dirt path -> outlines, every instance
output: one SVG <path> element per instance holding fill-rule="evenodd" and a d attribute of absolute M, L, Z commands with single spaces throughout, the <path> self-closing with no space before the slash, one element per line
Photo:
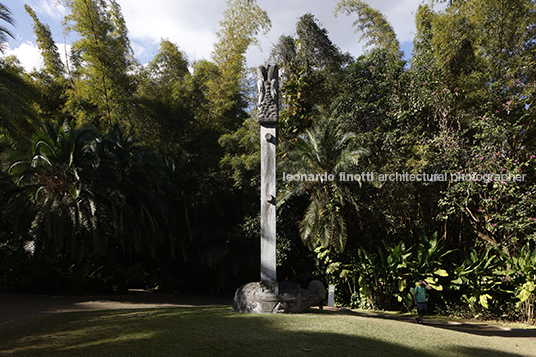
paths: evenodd
<path fill-rule="evenodd" d="M 430 326 L 436 328 L 448 329 L 471 334 L 486 336 L 512 337 L 536 339 L 536 328 L 532 327 L 522 328 L 515 328 L 492 322 L 469 321 L 460 321 L 429 318 L 425 317 L 424 322 L 425 326 Z M 347 310 L 342 310 L 346 313 L 353 314 L 363 317 L 367 317 L 399 320 L 413 324 L 416 324 L 415 319 L 416 316 L 400 315 L 396 315 L 371 312 Z"/>

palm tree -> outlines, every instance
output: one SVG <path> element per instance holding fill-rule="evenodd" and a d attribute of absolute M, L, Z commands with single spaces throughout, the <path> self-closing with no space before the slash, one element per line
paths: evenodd
<path fill-rule="evenodd" d="M 119 126 L 105 134 L 91 129 L 74 130 L 69 123 L 56 127 L 48 123 L 43 130 L 34 135 L 30 152 L 14 153 L 8 172 L 15 178 L 17 185 L 28 193 L 33 203 L 33 215 L 27 228 L 19 230 L 19 236 L 25 238 L 36 255 L 44 255 L 56 261 L 77 262 L 87 259 L 106 258 L 113 261 L 131 262 L 138 257 L 151 258 L 174 255 L 177 230 L 172 204 L 174 187 L 162 173 L 164 166 L 154 151 L 141 146 Z M 7 207 L 6 211 L 11 212 L 21 208 Z"/>
<path fill-rule="evenodd" d="M 167 252 L 173 254 L 174 235 L 169 233 L 169 226 L 173 224 L 174 215 L 169 210 L 168 195 L 170 184 L 163 174 L 165 169 L 162 161 L 154 151 L 141 145 L 117 123 L 108 133 L 102 135 L 97 149 L 100 160 L 100 166 L 94 171 L 95 185 L 106 184 L 101 187 L 95 187 L 96 191 L 103 195 L 103 200 L 109 200 L 109 205 L 113 207 L 118 232 L 116 246 L 121 247 L 122 253 L 126 253 L 130 256 L 138 252 L 144 252 L 156 257 L 156 251 L 161 244 L 167 244 Z"/>
<path fill-rule="evenodd" d="M 27 191 L 35 205 L 35 215 L 29 228 L 32 249 L 35 254 L 66 258 L 70 260 L 79 260 L 89 255 L 99 256 L 105 253 L 109 237 L 114 235 L 113 226 L 109 223 L 110 209 L 93 191 L 90 173 L 92 168 L 98 160 L 96 156 L 97 134 L 91 130 L 75 130 L 68 123 L 57 127 L 47 123 L 43 130 L 33 136 L 30 154 L 16 151 L 12 157 L 12 163 L 8 170 L 15 178 L 18 185 Z"/>
<path fill-rule="evenodd" d="M 37 99 L 38 96 L 33 88 L 25 82 L 21 75 L 23 69 L 14 63 L 3 58 L 0 58 L 0 125 L 7 130 L 12 138 L 23 139 L 26 137 L 30 137 L 34 130 L 33 123 L 38 122 L 37 114 L 32 105 Z M 12 13 L 0 2 L 0 54 L 4 54 L 4 45 L 9 37 L 14 37 L 6 27 L 2 26 L 2 22 L 6 22 L 11 25 L 15 24 L 10 14 Z"/>
<path fill-rule="evenodd" d="M 30 227 L 30 238 L 37 254 L 51 255 L 72 261 L 90 257 L 96 258 L 105 255 L 115 258 L 120 256 L 129 259 L 138 253 L 155 257 L 158 249 L 173 254 L 176 235 L 172 228 L 174 215 L 170 208 L 172 186 L 162 173 L 164 166 L 154 151 L 141 146 L 119 126 L 105 134 L 91 129 L 74 130 L 69 123 L 58 127 L 47 123 L 43 130 L 33 136 L 31 153 L 19 152 L 13 154 L 9 173 L 14 176 L 18 185 L 29 193 L 35 205 L 35 214 Z"/>
<path fill-rule="evenodd" d="M 12 138 L 20 141 L 29 138 L 35 131 L 39 119 L 33 105 L 37 100 L 38 96 L 35 89 L 32 86 L 25 82 L 21 75 L 22 69 L 12 63 L 0 58 L 0 126 L 6 129 Z"/>
<path fill-rule="evenodd" d="M 1 25 L 0 26 L 0 53 L 4 53 L 4 43 L 6 43 L 8 37 L 14 38 L 14 37 L 7 28 Z M 11 25 L 14 25 L 14 22 L 11 16 L 11 13 L 8 8 L 1 3 L 0 4 L 0 20 L 6 22 Z"/>
<path fill-rule="evenodd" d="M 357 208 L 357 203 L 354 199 L 349 186 L 339 179 L 339 173 L 348 172 L 358 166 L 360 158 L 368 151 L 356 146 L 357 136 L 352 132 L 343 133 L 340 126 L 332 120 L 326 120 L 320 122 L 298 137 L 294 145 L 294 149 L 289 155 L 288 159 L 283 165 L 287 172 L 308 176 L 287 182 L 285 190 L 279 202 L 284 203 L 292 196 L 306 194 L 309 198 L 309 204 L 300 225 L 300 230 L 303 242 L 311 249 L 321 246 L 340 252 L 344 250 L 347 238 L 346 224 L 343 207 L 349 202 Z"/>

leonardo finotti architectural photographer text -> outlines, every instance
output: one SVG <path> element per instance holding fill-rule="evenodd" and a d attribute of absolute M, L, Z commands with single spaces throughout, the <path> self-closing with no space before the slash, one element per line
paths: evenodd
<path fill-rule="evenodd" d="M 421 173 L 417 174 L 409 173 L 391 173 L 381 174 L 370 172 L 364 172 L 357 174 L 353 174 L 342 172 L 336 174 L 329 174 L 326 172 L 322 174 L 313 174 L 301 173 L 291 174 L 283 172 L 283 181 L 318 182 L 338 181 L 349 182 L 369 182 L 376 181 L 383 182 L 387 181 L 402 182 L 443 182 L 450 181 L 454 182 L 465 181 L 496 182 L 503 182 L 514 181 L 521 182 L 525 180 L 525 174 L 518 174 L 504 173 L 500 174 L 488 173 L 449 173 L 433 174 Z"/>

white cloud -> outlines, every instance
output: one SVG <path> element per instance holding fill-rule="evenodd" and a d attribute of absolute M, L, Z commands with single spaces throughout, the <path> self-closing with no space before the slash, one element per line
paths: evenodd
<path fill-rule="evenodd" d="M 411 41 L 415 34 L 415 14 L 417 11 L 419 6 L 422 1 L 420 0 L 407 0 L 405 1 L 401 1 L 394 6 L 389 10 L 384 12 L 384 13 L 394 29 L 400 42 Z"/>
<path fill-rule="evenodd" d="M 33 0 L 29 3 L 38 14 L 45 14 L 50 17 L 57 20 L 61 21 L 67 12 L 66 8 L 57 0 Z"/>
<path fill-rule="evenodd" d="M 59 43 L 61 44 L 56 44 L 58 49 L 58 52 L 64 65 L 66 65 L 68 60 L 68 57 L 71 51 L 71 44 Z"/>
<path fill-rule="evenodd" d="M 34 43 L 28 41 L 23 43 L 19 46 L 13 49 L 9 48 L 5 51 L 5 55 L 8 56 L 12 55 L 16 57 L 21 63 L 26 72 L 30 72 L 35 69 L 39 70 L 39 69 L 43 68 L 44 64 L 40 51 Z M 59 54 L 65 65 L 66 62 L 66 53 L 70 53 L 71 45 L 62 43 L 63 44 L 57 44 Z"/>
<path fill-rule="evenodd" d="M 124 0 L 119 1 L 129 32 L 129 36 L 137 55 L 141 53 L 139 46 L 134 45 L 137 40 L 146 45 L 152 44 L 156 45 L 163 39 L 168 39 L 176 44 L 187 53 L 190 60 L 205 58 L 209 58 L 213 45 L 216 40 L 214 33 L 226 4 L 222 1 L 217 2 L 210 0 L 182 1 L 176 1 L 154 0 L 149 7 L 145 0 Z"/>
<path fill-rule="evenodd" d="M 9 48 L 5 51 L 6 56 L 13 55 L 17 57 L 17 58 L 28 73 L 35 68 L 40 68 L 44 65 L 39 50 L 34 43 L 28 42 L 24 42 L 18 47 L 13 49 Z"/>

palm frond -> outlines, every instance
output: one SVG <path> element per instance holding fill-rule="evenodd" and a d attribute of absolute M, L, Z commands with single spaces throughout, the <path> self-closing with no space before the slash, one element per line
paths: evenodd
<path fill-rule="evenodd" d="M 309 204 L 300 223 L 300 231 L 304 244 L 313 249 L 319 246 L 327 247 L 341 253 L 346 246 L 347 236 L 347 230 L 344 215 L 345 201 L 352 202 L 352 207 L 359 207 L 350 190 L 344 188 L 344 184 L 336 181 L 321 182 L 293 181 L 286 183 L 285 190 L 277 201 L 282 205 L 295 195 L 309 194 Z M 319 122 L 299 136 L 294 144 L 294 149 L 288 156 L 288 160 L 280 166 L 286 169 L 290 169 L 297 173 L 311 174 L 315 177 L 326 173 L 336 175 L 341 172 L 356 169 L 360 164 L 362 157 L 368 153 L 366 149 L 357 146 L 358 136 L 353 132 L 343 132 L 338 124 L 330 120 Z"/>
<path fill-rule="evenodd" d="M 52 168 L 53 166 L 51 162 L 46 156 L 40 155 L 35 155 L 31 160 L 30 166 L 33 168 L 39 168 L 45 166 L 45 165 L 49 167 L 47 168 Z"/>
<path fill-rule="evenodd" d="M 38 96 L 35 88 L 26 83 L 17 69 L 12 68 L 0 58 L 0 125 L 7 129 L 12 137 L 22 140 L 24 138 L 30 137 L 35 130 L 39 122 L 39 118 L 35 109 L 32 104 L 38 101 Z"/>
<path fill-rule="evenodd" d="M 14 20 L 12 19 L 10 10 L 7 7 L 0 3 L 0 20 L 6 22 L 11 25 L 14 25 Z M 7 42 L 7 37 L 9 37 L 14 38 L 13 34 L 5 27 L 1 25 L 0 26 L 0 53 L 3 53 L 3 43 Z"/>

